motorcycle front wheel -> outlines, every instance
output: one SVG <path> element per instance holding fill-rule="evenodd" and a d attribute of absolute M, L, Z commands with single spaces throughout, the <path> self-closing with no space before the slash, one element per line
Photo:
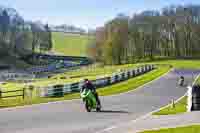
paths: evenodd
<path fill-rule="evenodd" d="M 91 109 L 87 101 L 85 103 L 85 107 L 87 112 L 91 112 Z"/>

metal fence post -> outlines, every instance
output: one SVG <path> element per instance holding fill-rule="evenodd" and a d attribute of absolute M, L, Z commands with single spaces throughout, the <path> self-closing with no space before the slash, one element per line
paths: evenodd
<path fill-rule="evenodd" d="M 2 97 L 2 91 L 0 87 L 0 100 Z"/>
<path fill-rule="evenodd" d="M 23 101 L 25 98 L 25 86 L 23 89 Z"/>
<path fill-rule="evenodd" d="M 171 101 L 171 108 L 174 109 L 175 107 L 175 102 L 173 98 Z"/>

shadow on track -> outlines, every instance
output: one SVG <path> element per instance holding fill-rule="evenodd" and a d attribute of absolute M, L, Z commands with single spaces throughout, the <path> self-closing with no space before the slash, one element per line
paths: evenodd
<path fill-rule="evenodd" d="M 124 114 L 128 114 L 130 112 L 124 111 L 120 111 L 122 110 L 117 111 L 113 110 L 102 110 L 98 113 L 115 113 Z"/>

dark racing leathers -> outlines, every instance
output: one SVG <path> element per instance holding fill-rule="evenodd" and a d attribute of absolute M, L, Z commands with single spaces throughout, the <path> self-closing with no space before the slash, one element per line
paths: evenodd
<path fill-rule="evenodd" d="M 97 92 L 96 91 L 95 87 L 94 86 L 91 82 L 89 82 L 89 81 L 85 83 L 82 87 L 81 91 L 85 90 L 83 89 L 87 89 L 91 90 L 95 97 L 98 105 L 100 106 L 101 105 L 99 97 Z"/>
<path fill-rule="evenodd" d="M 179 85 L 182 86 L 183 86 L 184 82 L 184 77 L 182 75 L 179 80 Z"/>

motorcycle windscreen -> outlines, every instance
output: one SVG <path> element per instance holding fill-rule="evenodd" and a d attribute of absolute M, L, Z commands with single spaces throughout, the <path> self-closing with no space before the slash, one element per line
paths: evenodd
<path fill-rule="evenodd" d="M 81 92 L 81 98 L 85 98 L 88 97 L 89 91 L 87 90 L 83 90 L 85 91 Z"/>

